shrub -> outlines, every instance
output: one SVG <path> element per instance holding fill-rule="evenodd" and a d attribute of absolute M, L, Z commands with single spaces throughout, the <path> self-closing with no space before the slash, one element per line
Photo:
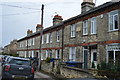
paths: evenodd
<path fill-rule="evenodd" d="M 50 63 L 50 57 L 47 57 L 45 61 L 45 62 Z"/>
<path fill-rule="evenodd" d="M 98 75 L 105 76 L 107 76 L 109 78 L 120 78 L 120 64 L 115 63 L 117 64 L 111 63 L 109 63 L 101 62 L 97 68 L 98 68 Z"/>
<path fill-rule="evenodd" d="M 92 64 L 92 68 L 95 68 L 95 65 L 93 61 Z"/>

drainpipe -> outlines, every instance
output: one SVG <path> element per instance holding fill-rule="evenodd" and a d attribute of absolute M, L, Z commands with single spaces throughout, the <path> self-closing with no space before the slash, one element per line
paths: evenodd
<path fill-rule="evenodd" d="M 63 62 L 63 58 L 64 48 L 64 25 L 63 23 L 62 32 L 62 48 L 61 61 L 60 60 L 61 64 Z"/>

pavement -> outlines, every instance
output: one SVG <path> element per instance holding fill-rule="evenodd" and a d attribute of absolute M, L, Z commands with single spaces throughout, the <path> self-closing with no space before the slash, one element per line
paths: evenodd
<path fill-rule="evenodd" d="M 35 73 L 35 80 L 68 80 L 70 79 L 66 79 L 62 77 L 59 75 L 54 76 L 53 74 L 49 74 L 45 72 L 41 71 L 43 72 L 38 71 L 36 72 Z"/>
<path fill-rule="evenodd" d="M 37 72 L 39 71 L 35 72 L 35 78 L 47 78 L 52 79 L 52 77 L 48 75 L 41 72 Z"/>

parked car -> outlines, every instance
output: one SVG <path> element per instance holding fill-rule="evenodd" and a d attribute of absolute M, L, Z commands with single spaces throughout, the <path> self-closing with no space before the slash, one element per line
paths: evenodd
<path fill-rule="evenodd" d="M 4 55 L 2 59 L 2 65 L 4 65 L 10 57 L 11 57 L 13 56 Z"/>
<path fill-rule="evenodd" d="M 5 63 L 3 66 L 2 73 L 2 79 L 10 78 L 17 79 L 33 79 L 34 77 L 34 69 L 31 65 L 31 63 L 29 59 L 22 58 L 16 57 L 10 57 Z"/>

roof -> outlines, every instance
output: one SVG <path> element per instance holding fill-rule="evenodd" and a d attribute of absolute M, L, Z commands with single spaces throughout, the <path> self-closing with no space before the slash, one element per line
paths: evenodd
<path fill-rule="evenodd" d="M 75 19 L 86 15 L 99 10 L 112 5 L 118 2 L 107 2 L 99 6 L 89 10 L 89 11 L 82 13 L 81 14 L 74 17 L 68 19 L 64 21 L 65 23 L 71 21 Z M 119 2 L 120 4 L 120 1 Z"/>
<path fill-rule="evenodd" d="M 59 24 L 54 26 L 50 26 L 50 27 L 44 29 L 43 32 L 46 32 L 52 29 L 57 28 L 63 25 L 63 24 L 71 21 L 79 18 L 87 15 L 94 12 L 102 9 L 109 6 L 113 5 L 117 3 L 120 3 L 120 1 L 118 2 L 108 2 L 103 4 L 99 6 L 89 10 L 89 11 L 82 13 L 74 17 L 68 19 Z M 40 34 L 40 31 L 39 31 L 37 32 L 36 32 L 32 34 L 18 40 L 18 42 L 31 37 L 35 36 Z"/>
<path fill-rule="evenodd" d="M 36 32 L 30 35 L 26 35 L 28 36 L 22 38 L 18 40 L 18 42 L 31 37 L 35 36 L 40 34 L 40 31 Z M 45 32 L 51 29 L 56 28 L 60 26 L 62 26 L 63 23 L 60 23 L 60 24 L 46 28 L 42 31 Z"/>

